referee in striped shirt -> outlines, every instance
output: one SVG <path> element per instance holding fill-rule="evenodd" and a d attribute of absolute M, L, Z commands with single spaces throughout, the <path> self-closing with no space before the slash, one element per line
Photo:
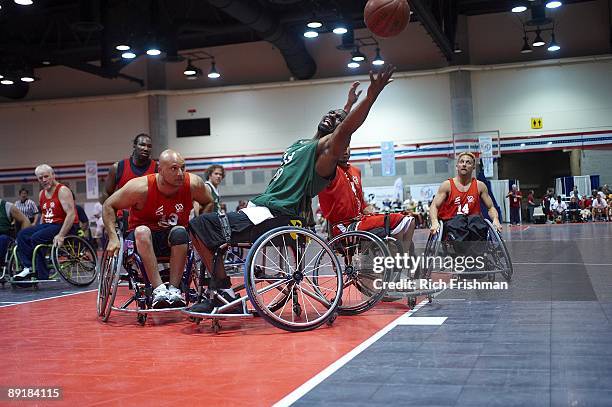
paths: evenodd
<path fill-rule="evenodd" d="M 29 219 L 32 225 L 38 224 L 39 215 L 39 211 L 38 207 L 34 201 L 28 198 L 28 192 L 25 188 L 21 188 L 19 192 L 20 199 L 15 202 L 15 206 Z"/>

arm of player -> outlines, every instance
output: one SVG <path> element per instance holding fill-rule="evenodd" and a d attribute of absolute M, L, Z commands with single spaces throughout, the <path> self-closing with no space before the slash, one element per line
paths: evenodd
<path fill-rule="evenodd" d="M 118 236 L 116 232 L 116 211 L 130 208 L 135 205 L 146 200 L 146 195 L 148 190 L 147 177 L 139 177 L 129 181 L 120 189 L 116 191 L 106 199 L 103 205 L 102 213 L 103 223 L 109 239 L 106 250 L 108 255 L 113 256 L 117 254 L 120 248 L 120 244 Z"/>
<path fill-rule="evenodd" d="M 72 193 L 68 187 L 62 186 L 58 193 L 58 198 L 63 209 L 66 214 L 66 216 L 59 232 L 53 239 L 53 246 L 59 247 L 63 245 L 64 239 L 67 234 L 68 234 L 74 223 L 76 212 L 74 200 Z"/>
<path fill-rule="evenodd" d="M 201 213 L 209 213 L 213 211 L 214 205 L 213 199 L 208 187 L 205 183 L 202 178 L 197 175 L 189 173 L 192 199 L 200 205 L 199 212 L 195 212 L 197 216 Z"/>
<path fill-rule="evenodd" d="M 436 234 L 440 227 L 438 219 L 438 211 L 441 206 L 447 198 L 450 191 L 450 182 L 447 180 L 442 183 L 439 188 L 429 208 L 431 223 L 430 229 L 431 233 Z"/>
<path fill-rule="evenodd" d="M 395 69 L 392 65 L 388 65 L 375 76 L 370 71 L 370 85 L 367 91 L 366 97 L 357 104 L 348 114 L 342 123 L 337 127 L 333 133 L 320 139 L 318 148 L 321 152 L 316 163 L 316 170 L 319 175 L 323 177 L 330 177 L 334 172 L 339 158 L 343 155 L 350 143 L 352 134 L 362 125 L 367 117 L 372 106 L 384 88 L 393 81 L 391 77 Z"/>
<path fill-rule="evenodd" d="M 10 209 L 10 214 L 13 219 L 20 224 L 20 229 L 24 229 L 31 226 L 31 224 L 29 220 L 16 206 L 12 205 Z"/>
<path fill-rule="evenodd" d="M 116 176 L 118 165 L 118 163 L 114 163 L 109 169 L 107 176 L 105 180 L 105 185 L 99 201 L 102 205 L 106 199 L 114 193 L 116 186 Z"/>
<path fill-rule="evenodd" d="M 353 106 L 357 101 L 362 92 L 362 90 L 361 90 L 357 92 L 356 90 L 360 83 L 359 81 L 355 81 L 351 86 L 346 103 L 343 110 L 348 114 L 351 110 Z"/>
<path fill-rule="evenodd" d="M 492 219 L 493 226 L 500 232 L 502 231 L 502 227 L 499 221 L 498 213 L 493 204 L 493 202 L 488 192 L 487 186 L 482 182 L 478 180 L 478 188 L 480 193 L 480 197 L 483 202 L 487 208 L 489 217 Z"/>

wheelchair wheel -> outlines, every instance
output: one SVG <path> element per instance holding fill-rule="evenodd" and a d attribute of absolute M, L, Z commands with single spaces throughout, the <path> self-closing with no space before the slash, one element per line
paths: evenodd
<path fill-rule="evenodd" d="M 492 257 L 492 261 L 495 267 L 499 269 L 501 274 L 507 282 L 510 282 L 513 274 L 513 267 L 509 252 L 500 234 L 488 219 L 485 220 L 489 228 L 487 237 L 488 245 L 488 254 Z"/>
<path fill-rule="evenodd" d="M 390 256 L 389 250 L 382 239 L 371 233 L 363 231 L 351 231 L 339 235 L 328 242 L 329 246 L 339 258 L 340 263 L 343 268 L 343 293 L 341 303 L 338 307 L 338 314 L 343 315 L 354 315 L 362 313 L 370 309 L 382 299 L 386 291 L 381 283 L 391 281 L 396 270 L 387 270 L 379 273 L 374 270 L 374 258 L 384 258 Z M 319 265 L 324 256 L 318 256 L 315 263 L 313 280 L 317 284 Z"/>
<path fill-rule="evenodd" d="M 443 222 L 439 220 L 440 227 L 437 234 L 432 234 L 430 232 L 424 251 L 423 255 L 425 261 L 421 265 L 416 271 L 415 275 L 415 279 L 430 279 L 432 271 L 433 268 L 428 264 L 427 259 L 432 256 L 436 256 L 440 248 L 442 239 L 443 229 Z"/>
<path fill-rule="evenodd" d="M 64 244 L 60 247 L 53 246 L 51 256 L 54 267 L 67 282 L 76 286 L 87 286 L 95 280 L 97 275 L 97 255 L 90 243 L 83 239 L 76 236 L 67 236 L 64 240 Z"/>
<path fill-rule="evenodd" d="M 98 291 L 98 314 L 102 319 L 103 322 L 107 322 L 111 313 L 118 289 L 120 277 L 120 272 L 123 259 L 123 239 L 120 235 L 120 248 L 118 255 L 110 257 L 106 256 L 103 257 L 104 262 L 100 266 L 102 271 L 101 272 Z"/>
<path fill-rule="evenodd" d="M 320 237 L 308 230 L 295 227 L 280 227 L 267 232 L 258 239 L 248 253 L 245 269 L 245 284 L 248 297 L 258 313 L 272 325 L 285 330 L 295 332 L 312 330 L 325 323 L 333 317 L 342 295 L 342 274 L 339 262 L 331 249 Z M 295 258 L 287 258 L 286 253 L 291 249 L 295 254 Z M 319 259 L 316 279 L 314 278 L 315 268 L 314 262 Z M 300 315 L 296 315 L 295 311 L 299 306 Z M 279 308 L 279 301 L 284 299 Z"/>
<path fill-rule="evenodd" d="M 401 242 L 393 237 L 389 236 L 384 239 L 384 240 L 389 251 L 389 255 L 394 258 L 398 252 L 401 256 L 404 252 Z M 395 268 L 392 273 L 389 277 L 392 282 L 397 282 L 401 277 L 401 270 Z M 398 300 L 398 297 L 388 296 L 384 296 L 381 300 L 383 302 L 393 302 Z M 414 248 L 414 243 L 411 244 L 411 250 L 415 249 Z M 403 276 L 408 278 L 411 276 Z"/>
<path fill-rule="evenodd" d="M 17 253 L 14 253 L 16 245 L 15 241 L 11 238 L 7 246 L 6 251 L 4 258 L 0 260 L 2 263 L 0 270 L 0 282 L 4 288 L 4 285 L 14 274 L 10 272 L 9 264 L 12 258 Z"/>

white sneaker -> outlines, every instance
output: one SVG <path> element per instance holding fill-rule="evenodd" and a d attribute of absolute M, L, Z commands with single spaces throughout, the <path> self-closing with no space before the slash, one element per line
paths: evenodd
<path fill-rule="evenodd" d="M 165 285 L 161 285 L 153 290 L 153 295 L 152 308 L 157 309 L 164 308 L 168 308 L 170 305 L 170 294 L 168 290 Z"/>
<path fill-rule="evenodd" d="M 183 299 L 182 292 L 177 288 L 172 285 L 170 285 L 167 291 L 168 292 L 168 296 L 169 302 L 171 307 L 184 307 L 186 304 L 185 300 Z"/>
<path fill-rule="evenodd" d="M 14 276 L 14 277 L 19 278 L 25 278 L 29 276 L 32 272 L 29 267 L 24 267 L 22 271 Z"/>

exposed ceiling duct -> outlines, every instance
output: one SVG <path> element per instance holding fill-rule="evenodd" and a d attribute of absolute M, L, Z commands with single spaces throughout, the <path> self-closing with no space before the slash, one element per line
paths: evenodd
<path fill-rule="evenodd" d="M 316 73 L 316 63 L 307 51 L 301 38 L 288 32 L 279 22 L 263 9 L 257 2 L 250 0 L 208 0 L 208 3 L 218 8 L 228 15 L 232 17 L 256 31 L 261 38 L 271 43 L 278 48 L 283 56 L 290 71 L 295 78 L 300 79 L 309 79 Z"/>

